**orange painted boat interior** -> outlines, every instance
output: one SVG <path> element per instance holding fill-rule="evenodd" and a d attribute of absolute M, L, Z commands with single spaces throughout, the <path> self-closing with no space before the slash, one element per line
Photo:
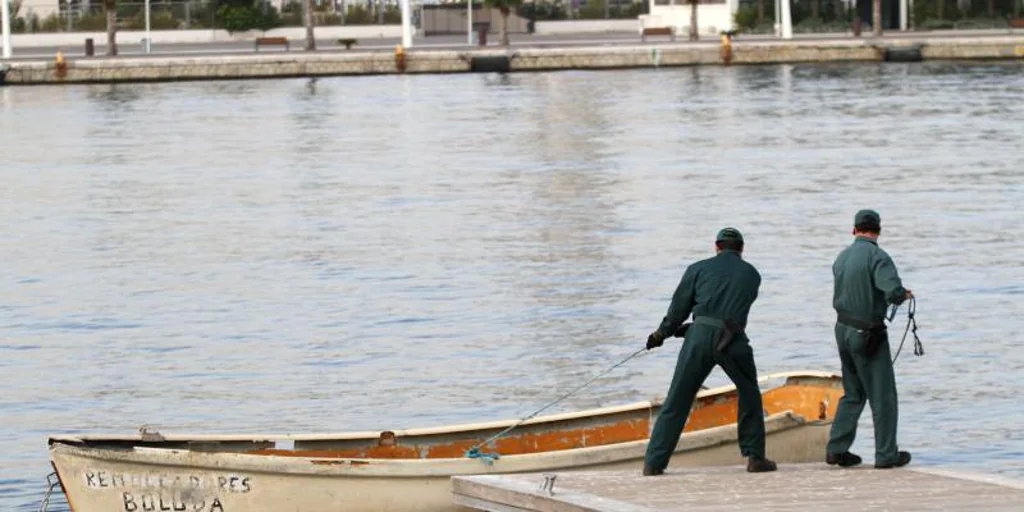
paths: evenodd
<path fill-rule="evenodd" d="M 497 452 L 502 455 L 528 454 L 606 445 L 647 439 L 657 408 L 644 408 L 601 417 L 526 425 L 517 428 L 480 451 L 487 453 Z M 321 458 L 429 459 L 438 458 L 461 458 L 478 443 L 497 432 L 488 430 L 438 435 L 399 437 L 385 433 L 379 438 L 354 440 L 341 442 L 319 441 L 300 444 L 293 450 L 267 449 L 247 450 L 251 454 Z M 832 419 L 843 390 L 834 380 L 820 379 L 815 382 L 800 384 L 789 384 L 762 392 L 763 409 L 771 416 L 788 410 L 809 421 Z M 690 432 L 736 423 L 738 405 L 735 391 L 698 398 L 683 431 Z"/>

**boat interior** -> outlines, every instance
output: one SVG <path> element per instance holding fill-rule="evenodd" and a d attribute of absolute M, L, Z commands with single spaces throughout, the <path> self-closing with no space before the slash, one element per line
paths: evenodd
<path fill-rule="evenodd" d="M 164 435 L 146 431 L 130 436 L 54 436 L 49 441 L 99 448 L 124 449 L 143 447 L 328 459 L 432 459 L 465 457 L 468 450 L 513 424 L 515 420 L 480 424 L 472 424 L 426 429 L 338 434 L 270 436 Z M 479 450 L 484 453 L 496 453 L 504 456 L 601 446 L 647 440 L 661 402 L 645 402 L 535 418 L 524 423 Z M 763 407 L 766 417 L 789 411 L 807 421 L 830 420 L 842 395 L 841 380 L 832 374 L 786 374 L 784 384 L 769 388 L 761 384 Z M 731 385 L 721 388 L 702 391 L 695 402 L 683 432 L 693 432 L 736 423 L 738 404 L 737 393 Z"/>

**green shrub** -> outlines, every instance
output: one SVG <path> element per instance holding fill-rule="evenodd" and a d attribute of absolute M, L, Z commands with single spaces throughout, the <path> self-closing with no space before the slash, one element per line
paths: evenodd
<path fill-rule="evenodd" d="M 741 31 L 749 31 L 753 29 L 757 26 L 757 9 L 756 5 L 751 5 L 742 5 L 734 15 L 734 23 Z"/>
<path fill-rule="evenodd" d="M 579 19 L 605 19 L 605 4 L 606 0 L 588 0 L 586 4 L 579 9 Z"/>
<path fill-rule="evenodd" d="M 216 10 L 218 25 L 230 33 L 252 30 L 266 31 L 281 26 L 282 22 L 275 9 L 264 6 L 259 7 L 253 6 L 243 7 L 226 5 Z"/>
<path fill-rule="evenodd" d="M 84 15 L 79 18 L 76 26 L 78 30 L 87 31 L 106 31 L 106 15 L 101 11 Z"/>
<path fill-rule="evenodd" d="M 639 15 L 647 13 L 647 5 L 643 2 L 634 2 L 629 4 L 623 3 L 617 6 L 613 5 L 611 9 L 611 17 L 618 19 L 636 19 Z"/>
<path fill-rule="evenodd" d="M 401 24 L 401 10 L 399 6 L 388 5 L 385 10 L 384 15 L 384 24 Z"/>
<path fill-rule="evenodd" d="M 60 19 L 55 12 L 40 21 L 40 31 L 45 32 L 56 32 L 60 31 L 63 26 Z"/>
<path fill-rule="evenodd" d="M 182 22 L 177 19 L 169 12 L 151 12 L 150 21 L 150 28 L 153 30 L 172 30 L 180 28 Z M 145 13 L 141 12 L 129 20 L 122 22 L 123 27 L 127 29 L 138 30 L 145 30 Z"/>
<path fill-rule="evenodd" d="M 375 19 L 372 14 L 373 14 L 367 7 L 360 5 L 349 5 L 346 11 L 345 23 L 349 25 L 367 25 L 375 23 Z"/>
<path fill-rule="evenodd" d="M 929 30 L 950 29 L 954 28 L 954 21 L 950 20 L 927 19 L 920 23 L 919 22 L 918 28 L 924 30 Z"/>
<path fill-rule="evenodd" d="M 11 33 L 23 33 L 27 31 L 28 27 L 28 23 L 25 18 L 19 17 L 11 20 Z"/>
<path fill-rule="evenodd" d="M 280 17 L 282 27 L 283 26 L 303 26 L 305 21 L 301 12 L 283 12 Z"/>
<path fill-rule="evenodd" d="M 568 18 L 566 10 L 562 4 L 551 0 L 538 0 L 531 3 L 525 3 L 518 7 L 517 12 L 521 17 L 537 21 L 546 21 L 565 20 Z"/>

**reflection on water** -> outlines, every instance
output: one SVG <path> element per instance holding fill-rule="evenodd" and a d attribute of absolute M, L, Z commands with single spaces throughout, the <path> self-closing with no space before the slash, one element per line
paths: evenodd
<path fill-rule="evenodd" d="M 1017 205 L 1024 197 L 1023 65 L 932 63 L 665 69 L 599 73 L 573 72 L 496 76 L 419 76 L 0 89 L 0 143 L 5 187 L 0 188 L 0 375 L 1 509 L 35 509 L 47 470 L 44 436 L 53 432 L 134 431 L 144 422 L 164 431 L 245 432 L 404 428 L 523 415 L 636 350 L 660 320 L 686 263 L 711 255 L 713 235 L 726 224 L 744 230 L 750 259 L 765 277 L 750 325 L 760 371 L 838 370 L 831 325 L 831 259 L 849 240 L 850 217 L 862 206 L 881 210 L 885 231 L 882 241 L 919 297 L 919 320 L 928 355 L 917 359 L 906 348 L 897 365 L 901 402 L 901 446 L 914 452 L 915 464 L 944 465 L 1023 476 L 1021 425 L 1024 360 L 1016 347 L 1024 226 Z M 561 411 L 643 399 L 665 393 L 678 341 L 635 360 L 554 409 Z M 857 452 L 871 454 L 870 415 L 866 414 Z M 717 370 L 711 384 L 726 382 Z"/>

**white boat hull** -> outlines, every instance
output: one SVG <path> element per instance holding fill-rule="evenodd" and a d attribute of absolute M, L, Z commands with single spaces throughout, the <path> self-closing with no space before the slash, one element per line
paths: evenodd
<path fill-rule="evenodd" d="M 55 442 L 51 444 L 51 456 L 73 512 L 226 511 L 447 511 L 460 509 L 452 504 L 450 476 L 459 475 L 574 470 L 641 469 L 646 440 L 604 446 L 501 457 L 489 464 L 482 459 L 400 459 L 392 460 L 320 459 L 138 447 L 122 450 L 99 449 Z M 786 413 L 766 417 L 768 455 L 781 463 L 823 461 L 828 434 L 829 422 L 808 422 L 801 417 Z M 668 470 L 682 466 L 730 465 L 743 464 L 736 442 L 736 428 L 735 424 L 684 434 Z"/>

